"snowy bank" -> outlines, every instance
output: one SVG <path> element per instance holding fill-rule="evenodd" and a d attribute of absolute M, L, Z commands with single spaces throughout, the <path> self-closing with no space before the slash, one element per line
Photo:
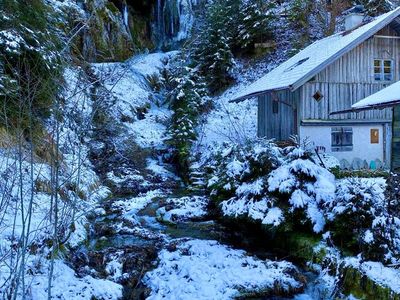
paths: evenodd
<path fill-rule="evenodd" d="M 292 275 L 298 273 L 292 263 L 282 262 L 263 261 L 253 257 L 247 256 L 243 250 L 233 250 L 215 241 L 191 240 L 178 245 L 175 251 L 162 250 L 159 255 L 159 267 L 145 275 L 144 283 L 152 289 L 152 293 L 148 299 L 199 299 L 231 299 L 244 294 L 261 295 L 274 295 L 274 291 L 278 291 L 284 294 L 288 294 L 303 289 L 303 284 Z"/>
<path fill-rule="evenodd" d="M 166 205 L 162 207 L 157 210 L 157 218 L 163 221 L 172 223 L 182 221 L 195 220 L 199 220 L 207 215 L 207 207 L 209 200 L 207 197 L 199 196 L 191 196 L 189 197 L 175 198 L 167 199 Z"/>

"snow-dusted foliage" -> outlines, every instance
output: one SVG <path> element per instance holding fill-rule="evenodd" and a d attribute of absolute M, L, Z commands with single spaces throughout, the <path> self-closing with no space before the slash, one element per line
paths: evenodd
<path fill-rule="evenodd" d="M 260 141 L 254 144 L 242 147 L 237 145 L 221 151 L 215 156 L 217 163 L 214 167 L 213 174 L 209 181 L 209 187 L 214 198 L 220 200 L 223 213 L 228 216 L 246 216 L 254 220 L 260 220 L 262 224 L 277 226 L 281 224 L 285 219 L 286 214 L 292 214 L 301 211 L 303 216 L 299 222 L 310 221 L 313 225 L 313 230 L 318 233 L 324 229 L 325 222 L 324 205 L 333 201 L 335 194 L 335 178 L 329 171 L 314 163 L 309 153 L 298 147 L 288 147 L 284 149 L 280 149 L 270 141 Z"/>
<path fill-rule="evenodd" d="M 46 123 L 46 134 L 34 143 L 27 141 L 12 139 L 7 131 L 2 131 L 3 137 L 10 137 L 10 142 L 2 144 L 0 155 L 0 174 L 2 179 L 0 183 L 0 263 L 0 296 L 5 298 L 15 294 L 19 296 L 26 295 L 34 299 L 42 295 L 47 295 L 47 288 L 50 270 L 53 269 L 54 295 L 65 298 L 82 293 L 88 299 L 93 296 L 117 298 L 121 293 L 120 286 L 109 284 L 113 290 L 99 289 L 95 285 L 101 285 L 100 281 L 91 277 L 80 279 L 61 261 L 48 259 L 52 257 L 57 259 L 62 252 L 78 247 L 87 237 L 86 227 L 87 221 L 85 214 L 92 209 L 97 201 L 108 196 L 109 190 L 101 185 L 89 159 L 89 151 L 85 142 L 90 132 L 93 113 L 92 106 L 93 104 L 88 92 L 88 83 L 81 69 L 66 69 L 64 75 L 65 85 L 54 108 L 53 114 Z M 63 273 L 67 274 L 71 289 L 67 291 L 59 286 L 60 277 Z M 27 283 L 20 282 L 22 277 Z"/>
<path fill-rule="evenodd" d="M 191 148 L 197 137 L 196 127 L 198 126 L 200 116 L 206 111 L 209 106 L 208 90 L 203 77 L 199 74 L 198 70 L 189 67 L 183 56 L 181 56 L 174 62 L 175 68 L 171 73 L 166 72 L 163 79 L 165 83 L 167 100 L 171 109 L 174 111 L 168 128 L 167 135 L 168 139 L 167 142 L 171 147 L 173 159 L 177 164 L 180 173 L 184 176 L 188 169 L 188 160 L 190 156 Z"/>
<path fill-rule="evenodd" d="M 259 141 L 248 145 L 230 145 L 218 150 L 212 155 L 213 159 L 209 161 L 210 177 L 208 181 L 208 187 L 212 198 L 219 206 L 223 215 L 238 218 L 245 218 L 275 227 L 286 224 L 298 229 L 316 233 L 321 233 L 328 229 L 333 243 L 356 253 L 361 253 L 365 258 L 388 262 L 397 262 L 400 252 L 400 234 L 398 228 L 400 224 L 398 209 L 398 191 L 386 192 L 386 178 L 348 178 L 337 181 L 332 173 L 318 164 L 310 153 L 297 146 L 291 146 L 281 149 L 269 141 Z"/>
<path fill-rule="evenodd" d="M 231 299 L 247 293 L 254 295 L 274 295 L 276 290 L 284 294 L 302 288 L 302 284 L 292 275 L 297 273 L 295 267 L 290 263 L 283 261 L 279 262 L 263 261 L 247 255 L 244 251 L 231 249 L 214 241 L 192 240 L 178 244 L 175 251 L 162 250 L 159 255 L 159 264 L 157 268 L 145 275 L 144 283 L 152 289 L 152 293 L 148 299 Z"/>
<path fill-rule="evenodd" d="M 60 50 L 62 43 L 59 33 L 55 27 L 52 10 L 44 4 L 43 0 L 33 0 L 29 6 L 13 0 L 4 0 L 1 4 L 0 12 L 1 16 L 0 27 L 0 101 L 8 106 L 3 112 L 0 124 L 4 125 L 6 119 L 9 126 L 17 126 L 18 122 L 23 123 L 18 125 L 23 127 L 27 126 L 29 116 L 35 121 L 49 116 L 49 112 L 53 99 L 57 92 L 61 79 Z M 21 122 L 21 116 L 25 123 Z"/>
<path fill-rule="evenodd" d="M 239 15 L 239 24 L 236 42 L 238 46 L 244 49 L 254 47 L 254 42 L 262 42 L 268 39 L 272 38 L 271 22 L 274 17 L 271 12 L 275 6 L 275 2 L 269 1 L 262 2 L 255 0 L 243 0 L 240 6 Z"/>
<path fill-rule="evenodd" d="M 268 189 L 267 182 L 269 173 L 280 164 L 282 160 L 282 156 L 279 149 L 274 143 L 264 140 L 260 140 L 253 144 L 248 144 L 244 146 L 235 144 L 226 144 L 216 149 L 212 159 L 208 164 L 212 172 L 208 183 L 208 187 L 214 200 L 221 202 L 221 207 L 224 214 L 230 216 L 238 217 L 246 216 L 255 220 L 261 220 L 263 224 L 279 225 L 283 218 L 283 213 L 279 209 L 274 208 L 275 198 L 268 196 Z"/>
<path fill-rule="evenodd" d="M 394 263 L 399 257 L 400 251 L 400 234 L 398 230 L 400 224 L 400 220 L 395 207 L 397 202 L 392 202 L 392 199 L 387 198 L 385 193 L 386 187 L 386 180 L 382 178 L 369 179 L 357 178 L 349 178 L 338 181 L 336 197 L 329 205 L 327 214 L 331 224 L 331 235 L 333 240 L 354 252 L 361 250 L 364 258 Z"/>
<path fill-rule="evenodd" d="M 268 190 L 271 192 L 278 192 L 283 195 L 288 195 L 289 199 L 289 211 L 294 213 L 297 209 L 304 211 L 306 219 L 312 222 L 313 226 L 313 230 L 317 233 L 321 232 L 324 228 L 325 224 L 325 220 L 323 208 L 325 204 L 333 201 L 335 197 L 335 178 L 329 171 L 318 165 L 312 160 L 310 154 L 300 148 L 294 147 L 288 147 L 283 151 L 287 152 L 285 163 L 271 173 L 268 179 Z"/>

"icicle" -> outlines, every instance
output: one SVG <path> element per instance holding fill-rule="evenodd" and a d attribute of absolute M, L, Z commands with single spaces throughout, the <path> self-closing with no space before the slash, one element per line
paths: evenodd
<path fill-rule="evenodd" d="M 125 3 L 123 10 L 123 16 L 124 24 L 126 27 L 127 28 L 129 27 L 128 16 L 129 18 L 128 12 L 128 8 L 126 4 Z"/>

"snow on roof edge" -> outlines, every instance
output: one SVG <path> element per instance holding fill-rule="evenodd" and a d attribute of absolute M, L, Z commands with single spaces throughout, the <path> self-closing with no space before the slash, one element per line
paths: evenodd
<path fill-rule="evenodd" d="M 295 90 L 311 78 L 342 56 L 352 50 L 380 30 L 392 22 L 396 18 L 400 16 L 400 7 L 399 7 L 391 11 L 376 18 L 372 21 L 354 30 L 349 33 L 345 31 L 324 38 L 316 41 L 308 46 L 292 57 L 287 60 L 271 71 L 251 84 L 242 92 L 237 94 L 230 102 L 239 102 L 270 91 L 286 89 Z M 324 59 L 319 62 L 317 60 L 317 65 L 311 67 L 299 76 L 286 84 L 278 85 L 272 88 L 261 88 L 257 86 L 275 75 L 282 75 L 282 72 L 286 72 L 288 70 L 280 70 L 290 61 L 298 59 L 298 62 L 302 61 L 306 57 L 305 53 L 314 47 L 335 38 L 338 39 L 344 39 L 349 35 L 356 32 L 360 31 L 351 39 L 335 52 L 330 54 Z M 361 29 L 367 30 L 364 33 Z M 307 56 L 306 62 L 309 58 Z"/>
<path fill-rule="evenodd" d="M 389 86 L 363 99 L 352 105 L 352 109 L 375 108 L 386 106 L 392 106 L 400 103 L 400 81 L 397 81 Z"/>

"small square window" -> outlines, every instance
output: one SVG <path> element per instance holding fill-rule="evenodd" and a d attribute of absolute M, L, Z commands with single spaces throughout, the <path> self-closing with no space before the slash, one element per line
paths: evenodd
<path fill-rule="evenodd" d="M 392 60 L 375 59 L 374 62 L 374 79 L 377 81 L 392 81 L 394 78 L 393 73 L 394 75 L 393 68 L 394 65 Z"/>
<path fill-rule="evenodd" d="M 318 102 L 320 102 L 322 100 L 323 96 L 321 92 L 317 91 L 313 96 L 314 99 Z"/>
<path fill-rule="evenodd" d="M 331 144 L 332 148 L 332 152 L 344 152 L 353 151 L 353 131 L 351 127 L 333 127 L 331 131 L 331 136 L 332 142 Z"/>

